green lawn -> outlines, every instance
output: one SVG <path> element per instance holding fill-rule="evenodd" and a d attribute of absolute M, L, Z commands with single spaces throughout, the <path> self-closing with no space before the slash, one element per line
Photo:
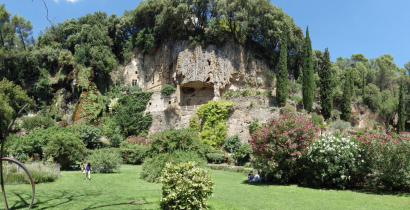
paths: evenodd
<path fill-rule="evenodd" d="M 295 185 L 288 186 L 266 185 L 255 185 L 244 182 L 246 178 L 241 173 L 209 170 L 215 182 L 214 196 L 209 199 L 210 208 L 215 210 L 224 209 L 373 209 L 410 209 L 410 194 L 386 194 L 360 193 L 352 191 L 322 190 L 299 187 Z M 161 195 L 161 184 L 149 183 L 139 179 L 139 174 L 142 168 L 138 166 L 124 165 L 120 174 L 92 174 L 92 180 L 85 180 L 85 176 L 77 172 L 62 172 L 60 179 L 53 183 L 37 184 L 36 189 L 35 209 L 154 209 L 158 209 Z M 20 185 L 18 186 L 5 186 L 10 209 L 27 209 L 30 191 L 28 185 Z M 0 201 L 0 209 L 4 209 L 4 204 Z"/>

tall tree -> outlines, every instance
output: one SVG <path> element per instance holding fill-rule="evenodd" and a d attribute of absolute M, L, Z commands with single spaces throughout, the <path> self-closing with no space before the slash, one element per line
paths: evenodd
<path fill-rule="evenodd" d="M 276 98 L 278 105 L 282 107 L 286 105 L 286 100 L 288 96 L 288 92 L 287 88 L 288 84 L 288 80 L 287 59 L 287 27 L 285 22 L 283 33 L 280 40 L 280 49 L 279 66 L 277 79 Z"/>
<path fill-rule="evenodd" d="M 320 77 L 320 97 L 322 109 L 322 113 L 325 119 L 329 119 L 331 115 L 331 111 L 333 107 L 333 96 L 332 98 L 333 91 L 331 69 L 330 55 L 329 54 L 328 48 L 325 49 L 324 58 L 323 67 L 322 67 L 319 75 Z"/>
<path fill-rule="evenodd" d="M 307 26 L 306 33 L 306 38 L 303 55 L 303 100 L 304 108 L 309 112 L 311 112 L 313 104 L 314 94 L 314 74 L 312 56 L 312 50 L 311 41 L 309 35 L 308 27 Z"/>
<path fill-rule="evenodd" d="M 346 75 L 344 83 L 343 93 L 343 97 L 341 106 L 341 110 L 342 114 L 341 119 L 345 121 L 350 121 L 351 109 L 351 94 L 350 89 L 351 91 L 351 84 L 350 86 L 351 80 L 350 76 L 351 76 L 350 72 L 346 72 Z"/>
<path fill-rule="evenodd" d="M 18 36 L 22 46 L 25 51 L 29 41 L 29 37 L 32 33 L 32 30 L 33 26 L 32 26 L 30 21 L 28 20 L 26 21 L 23 16 L 19 16 L 16 14 L 15 13 L 11 19 L 11 23 L 13 26 Z"/>
<path fill-rule="evenodd" d="M 403 79 L 401 79 L 400 88 L 399 96 L 398 113 L 398 123 L 397 130 L 398 132 L 402 132 L 405 131 L 405 105 L 404 92 L 404 88 Z"/>

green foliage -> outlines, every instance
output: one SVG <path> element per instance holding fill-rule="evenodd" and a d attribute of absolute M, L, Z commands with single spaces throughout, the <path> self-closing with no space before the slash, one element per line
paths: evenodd
<path fill-rule="evenodd" d="M 244 158 L 250 154 L 252 154 L 253 151 L 249 143 L 247 142 L 246 142 L 242 144 L 239 148 L 237 152 L 235 152 L 235 156 L 240 159 L 243 159 Z"/>
<path fill-rule="evenodd" d="M 168 96 L 172 94 L 172 93 L 176 91 L 176 90 L 172 85 L 168 84 L 166 85 L 161 89 L 161 93 L 162 93 Z"/>
<path fill-rule="evenodd" d="M 261 94 L 266 97 L 270 97 L 272 95 L 271 91 L 265 91 Z"/>
<path fill-rule="evenodd" d="M 153 31 L 151 28 L 144 28 L 138 32 L 135 43 L 135 45 L 141 48 L 143 53 L 145 54 L 149 52 L 152 48 L 154 48 L 156 44 L 155 42 L 156 42 Z"/>
<path fill-rule="evenodd" d="M 224 147 L 225 151 L 230 152 L 232 147 L 232 152 L 237 152 L 242 144 L 238 135 L 237 134 L 235 135 L 225 139 L 224 142 Z"/>
<path fill-rule="evenodd" d="M 148 112 L 144 117 L 144 113 L 147 104 L 151 97 L 152 92 L 134 92 L 122 96 L 119 100 L 120 105 L 115 116 L 115 121 L 117 125 L 121 127 L 124 136 L 137 135 L 148 130 L 151 124 L 152 120 L 152 115 Z"/>
<path fill-rule="evenodd" d="M 333 121 L 335 122 L 330 123 L 329 127 L 333 129 L 337 129 L 341 131 L 341 132 L 347 129 L 348 128 L 352 127 L 351 126 L 350 122 L 348 122 L 341 120 L 336 120 L 338 121 Z"/>
<path fill-rule="evenodd" d="M 325 119 L 329 119 L 331 117 L 331 113 L 333 106 L 333 99 L 332 95 L 333 91 L 332 86 L 332 75 L 330 70 L 331 66 L 330 57 L 329 53 L 328 48 L 326 48 L 324 56 L 324 60 L 323 67 L 320 71 L 319 73 L 320 79 L 320 99 L 322 108 L 321 111 Z"/>
<path fill-rule="evenodd" d="M 120 151 L 116 149 L 100 149 L 92 151 L 92 154 L 86 157 L 86 162 L 90 162 L 92 167 L 92 172 L 95 173 L 118 173 L 120 172 L 120 168 L 123 161 L 122 157 L 121 159 Z"/>
<path fill-rule="evenodd" d="M 213 163 L 217 163 L 219 164 L 224 162 L 224 160 L 227 161 L 228 154 L 224 154 L 224 152 L 220 151 L 213 151 L 207 154 L 206 155 L 206 156 L 208 160 L 208 162 Z"/>
<path fill-rule="evenodd" d="M 342 114 L 339 110 L 333 109 L 332 108 L 331 115 L 332 119 L 335 120 L 339 120 L 340 119 L 340 115 Z"/>
<path fill-rule="evenodd" d="M 206 145 L 199 141 L 197 132 L 190 129 L 177 129 L 170 127 L 165 130 L 152 135 L 150 137 L 151 142 L 150 147 L 150 154 L 154 156 L 156 154 L 167 153 L 171 153 L 177 150 L 187 150 L 197 152 L 201 157 L 205 157 L 205 155 L 210 151 L 210 147 Z"/>
<path fill-rule="evenodd" d="M 182 163 L 174 165 L 172 164 L 167 164 L 164 169 L 161 180 L 163 185 L 162 188 L 161 209 L 207 209 L 207 197 L 212 195 L 214 183 L 211 177 L 205 169 L 197 167 L 195 162 L 190 162 L 186 163 Z"/>
<path fill-rule="evenodd" d="M 44 146 L 48 144 L 52 136 L 56 134 L 65 135 L 64 129 L 54 126 L 56 127 L 51 127 L 47 129 L 39 129 L 35 130 L 27 135 L 19 138 L 13 138 L 8 141 L 11 143 L 10 148 L 10 152 L 15 158 L 21 162 L 25 162 L 29 157 L 33 157 L 34 154 L 42 154 L 44 150 Z"/>
<path fill-rule="evenodd" d="M 26 103 L 30 102 L 30 98 L 27 95 L 26 91 L 19 86 L 10 81 L 5 78 L 0 82 L 0 136 L 3 136 L 4 132 L 14 116 Z"/>
<path fill-rule="evenodd" d="M 84 98 L 81 108 L 79 111 L 78 117 L 81 118 L 86 118 L 87 122 L 90 123 L 96 123 L 100 118 L 104 116 L 106 110 L 106 106 L 107 102 L 105 97 L 93 86 L 92 89 L 87 92 L 83 92 L 80 96 L 80 99 Z"/>
<path fill-rule="evenodd" d="M 259 124 L 259 122 L 257 118 L 253 121 L 252 122 L 249 127 L 249 133 L 252 135 L 255 131 L 260 129 L 261 127 Z"/>
<path fill-rule="evenodd" d="M 287 58 L 287 54 L 288 56 L 287 47 L 287 38 L 286 34 L 287 28 L 285 23 L 284 31 L 284 35 L 282 37 L 281 35 L 280 44 L 280 52 L 278 72 L 276 88 L 276 101 L 278 105 L 278 106 L 282 107 L 286 105 L 286 101 L 288 96 L 288 79 Z"/>
<path fill-rule="evenodd" d="M 149 182 L 160 182 L 161 173 L 165 167 L 167 163 L 177 164 L 182 163 L 186 163 L 190 161 L 195 161 L 197 166 L 201 167 L 205 167 L 206 163 L 205 159 L 199 156 L 197 152 L 193 151 L 186 151 L 178 150 L 171 153 L 163 153 L 156 155 L 151 158 L 145 158 L 143 165 L 143 169 L 140 174 L 141 178 Z"/>
<path fill-rule="evenodd" d="M 398 121 L 397 132 L 401 132 L 405 131 L 405 106 L 404 91 L 404 87 L 403 80 L 402 78 L 400 85 L 399 100 L 398 109 L 397 107 L 398 113 Z"/>
<path fill-rule="evenodd" d="M 48 143 L 44 150 L 47 154 L 51 154 L 60 165 L 64 169 L 68 168 L 69 164 L 78 160 L 86 152 L 86 148 L 78 136 L 72 133 L 65 130 L 61 130 L 63 131 L 54 134 L 49 137 Z"/>
<path fill-rule="evenodd" d="M 288 84 L 288 94 L 290 97 L 291 98 L 292 98 L 292 94 L 296 94 L 300 92 L 301 92 L 302 88 L 302 85 L 294 81 L 289 81 Z"/>
<path fill-rule="evenodd" d="M 53 119 L 51 117 L 43 115 L 36 115 L 31 117 L 27 116 L 22 118 L 23 123 L 21 124 L 21 128 L 23 128 L 27 131 L 31 131 L 37 128 L 41 128 L 46 129 L 55 125 L 55 123 Z"/>
<path fill-rule="evenodd" d="M 317 114 L 317 113 L 313 113 L 311 114 L 312 118 L 311 116 L 311 121 L 317 126 L 323 126 L 324 118 L 323 116 Z"/>
<path fill-rule="evenodd" d="M 190 121 L 189 127 L 194 131 L 198 133 L 199 133 L 200 129 L 199 122 L 198 124 L 198 119 L 197 115 L 195 115 L 190 119 L 189 123 Z"/>
<path fill-rule="evenodd" d="M 273 87 L 274 85 L 275 80 L 276 76 L 275 73 L 270 70 L 266 70 L 266 77 L 264 78 L 264 82 L 265 86 L 269 87 Z"/>
<path fill-rule="evenodd" d="M 366 174 L 365 167 L 365 158 L 361 154 L 362 149 L 359 146 L 359 142 L 353 138 L 347 137 L 343 138 L 339 136 L 335 137 L 323 137 L 316 140 L 308 149 L 304 162 L 304 175 L 303 184 L 316 187 L 334 187 L 344 189 L 347 187 L 352 186 L 361 181 Z"/>
<path fill-rule="evenodd" d="M 345 121 L 350 121 L 351 109 L 351 90 L 350 86 L 351 82 L 350 75 L 351 74 L 347 73 L 345 79 L 343 90 L 343 96 L 341 108 L 342 116 L 341 114 L 341 119 Z"/>
<path fill-rule="evenodd" d="M 85 146 L 89 149 L 98 149 L 103 147 L 103 143 L 100 140 L 101 136 L 102 136 L 101 132 L 101 128 L 99 127 L 84 124 L 79 126 L 79 137 L 82 141 Z"/>
<path fill-rule="evenodd" d="M 226 120 L 230 111 L 234 108 L 234 103 L 230 101 L 222 100 L 215 101 L 209 101 L 207 104 L 201 105 L 197 111 L 198 116 L 202 119 L 202 131 L 199 136 L 200 140 L 207 144 L 211 146 L 217 147 L 221 146 L 223 141 L 227 134 L 226 124 Z"/>
<path fill-rule="evenodd" d="M 379 88 L 375 85 L 371 83 L 370 83 L 365 87 L 364 91 L 363 100 L 364 104 L 368 106 L 369 108 L 373 110 L 377 110 L 381 102 L 381 97 Z"/>
<path fill-rule="evenodd" d="M 301 103 L 303 100 L 304 99 L 296 95 L 292 95 L 288 98 L 291 98 L 289 99 L 293 101 L 297 103 L 295 104 L 301 104 Z"/>
<path fill-rule="evenodd" d="M 304 45 L 303 54 L 303 102 L 305 110 L 309 112 L 311 112 L 313 104 L 314 94 L 314 74 L 312 58 L 312 51 L 311 40 L 310 40 L 308 28 L 306 30 L 306 40 Z"/>
<path fill-rule="evenodd" d="M 112 135 L 109 139 L 110 142 L 112 147 L 119 147 L 122 141 L 124 140 L 122 135 L 118 133 L 116 133 Z"/>

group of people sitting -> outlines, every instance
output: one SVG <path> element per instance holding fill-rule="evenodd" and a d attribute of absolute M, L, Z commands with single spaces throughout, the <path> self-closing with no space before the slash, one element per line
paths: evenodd
<path fill-rule="evenodd" d="M 258 170 L 257 174 L 253 175 L 253 171 L 250 171 L 248 175 L 248 181 L 251 182 L 261 182 L 262 180 L 261 173 L 262 172 Z"/>

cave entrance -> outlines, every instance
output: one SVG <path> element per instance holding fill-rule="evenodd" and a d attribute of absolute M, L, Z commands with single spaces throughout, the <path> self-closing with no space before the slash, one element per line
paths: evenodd
<path fill-rule="evenodd" d="M 214 88 L 208 84 L 204 83 L 200 82 L 202 83 L 196 82 L 198 83 L 184 84 L 181 88 L 180 94 L 181 106 L 193 106 L 200 105 L 208 103 L 208 101 L 213 100 L 214 96 Z"/>

